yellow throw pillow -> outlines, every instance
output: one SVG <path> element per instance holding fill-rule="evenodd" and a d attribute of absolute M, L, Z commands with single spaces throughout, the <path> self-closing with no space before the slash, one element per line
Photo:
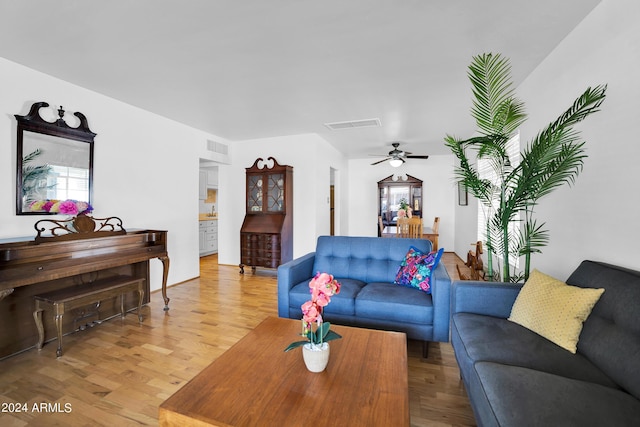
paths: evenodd
<path fill-rule="evenodd" d="M 569 285 L 534 269 L 522 288 L 512 308 L 509 320 L 535 332 L 571 352 L 576 353 L 579 338 L 584 322 L 590 314 L 592 309 L 605 289 L 582 288 Z"/>

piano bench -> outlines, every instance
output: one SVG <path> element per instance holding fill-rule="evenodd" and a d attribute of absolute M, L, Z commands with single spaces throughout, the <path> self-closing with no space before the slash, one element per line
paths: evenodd
<path fill-rule="evenodd" d="M 62 333 L 63 317 L 66 311 L 71 310 L 87 305 L 99 302 L 106 299 L 120 296 L 120 303 L 121 317 L 125 318 L 124 297 L 127 292 L 138 291 L 138 320 L 142 322 L 141 308 L 144 295 L 144 278 L 134 278 L 127 276 L 116 276 L 98 280 L 87 284 L 74 286 L 34 296 L 35 300 L 35 310 L 33 314 L 39 335 L 36 345 L 38 350 L 42 349 L 45 337 L 42 319 L 42 313 L 45 307 L 53 308 L 55 322 L 57 331 L 58 347 L 56 353 L 57 358 L 62 355 Z"/>

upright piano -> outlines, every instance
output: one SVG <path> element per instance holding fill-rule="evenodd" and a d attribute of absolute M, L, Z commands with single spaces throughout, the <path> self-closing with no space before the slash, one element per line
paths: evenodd
<path fill-rule="evenodd" d="M 157 257 L 163 264 L 162 294 L 167 311 L 169 300 L 166 289 L 169 266 L 169 259 L 167 251 L 167 232 L 158 230 L 124 230 L 120 225 L 120 229 L 75 231 L 44 237 L 38 227 L 36 223 L 37 237 L 0 239 L 0 359 L 34 346 L 39 338 L 33 315 L 35 295 L 50 291 L 93 282 L 99 279 L 107 279 L 112 276 L 124 275 L 145 279 L 145 305 L 150 301 L 149 260 Z M 115 299 L 102 302 L 92 310 L 102 320 L 120 313 L 119 302 Z M 63 329 L 65 333 L 79 328 L 78 320 L 91 317 L 91 313 L 84 313 L 80 310 L 75 316 L 67 316 Z M 55 336 L 55 326 L 52 319 L 46 318 L 44 324 L 47 336 Z M 125 297 L 126 310 L 137 308 L 137 297 L 132 294 Z"/>

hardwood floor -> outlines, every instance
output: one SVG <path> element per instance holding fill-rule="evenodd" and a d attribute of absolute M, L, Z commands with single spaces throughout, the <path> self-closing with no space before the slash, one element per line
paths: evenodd
<path fill-rule="evenodd" d="M 144 322 L 140 325 L 134 313 L 129 313 L 124 320 L 117 317 L 91 328 L 64 337 L 64 356 L 55 358 L 55 341 L 46 344 L 41 351 L 33 349 L 0 361 L 0 426 L 116 426 L 157 425 L 158 407 L 162 402 L 269 315 L 277 316 L 275 273 L 258 269 L 256 274 L 239 275 L 236 266 L 218 266 L 216 255 L 201 258 L 201 277 L 169 288 L 170 311 L 165 313 L 160 292 L 153 293 L 150 304 L 143 308 Z M 411 426 L 475 426 L 473 415 L 461 381 L 451 345 L 447 343 L 430 343 L 428 359 L 421 359 L 421 342 L 408 341 Z M 455 263 L 461 262 L 455 254 L 446 253 L 442 260 L 453 280 L 457 278 Z"/>

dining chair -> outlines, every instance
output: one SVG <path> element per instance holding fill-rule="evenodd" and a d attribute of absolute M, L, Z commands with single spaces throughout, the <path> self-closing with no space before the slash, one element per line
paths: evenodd
<path fill-rule="evenodd" d="M 432 231 L 434 235 L 432 236 L 433 250 L 438 250 L 438 238 L 440 219 L 439 217 L 434 217 L 434 222 L 432 227 Z"/>
<path fill-rule="evenodd" d="M 423 222 L 422 218 L 418 217 L 412 217 L 408 219 L 408 237 L 413 238 L 423 238 Z"/>
<path fill-rule="evenodd" d="M 384 231 L 384 226 L 382 218 L 382 216 L 379 216 L 378 219 L 379 233 L 379 237 L 386 237 Z"/>
<path fill-rule="evenodd" d="M 396 228 L 396 237 L 400 237 L 405 238 L 409 237 L 409 218 L 403 217 L 397 219 Z"/>

